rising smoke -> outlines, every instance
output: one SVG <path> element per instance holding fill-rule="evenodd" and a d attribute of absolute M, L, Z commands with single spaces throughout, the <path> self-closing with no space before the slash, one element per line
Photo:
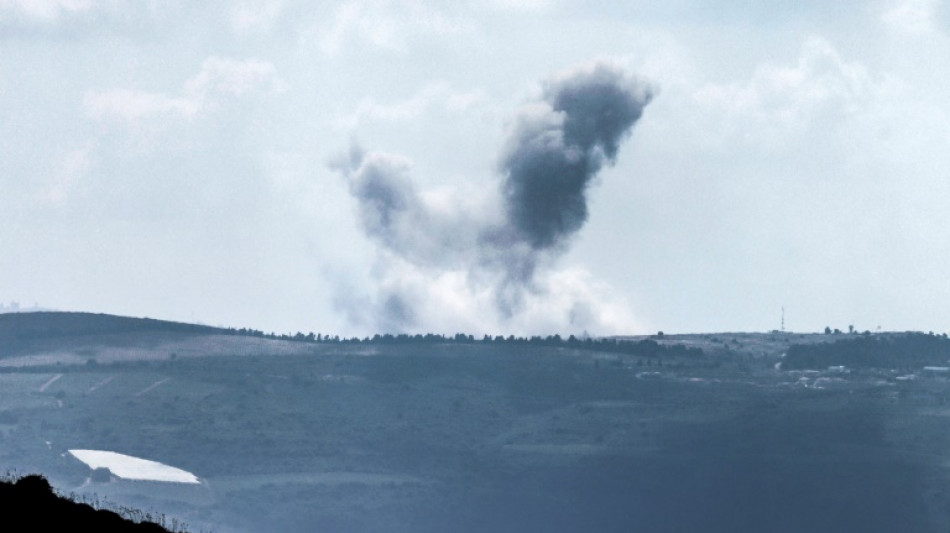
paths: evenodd
<path fill-rule="evenodd" d="M 354 147 L 334 165 L 347 177 L 351 193 L 357 201 L 362 229 L 379 247 L 379 257 L 373 271 L 377 284 L 376 294 L 368 299 L 341 294 L 336 301 L 357 321 L 385 331 L 402 331 L 425 325 L 425 306 L 439 307 L 441 316 L 454 309 L 458 314 L 483 317 L 470 323 L 474 326 L 493 323 L 483 318 L 491 313 L 510 326 L 523 316 L 553 307 L 565 315 L 545 327 L 573 326 L 583 328 L 605 321 L 586 282 L 549 268 L 588 219 L 587 189 L 602 167 L 614 164 L 621 142 L 625 139 L 651 99 L 651 89 L 614 66 L 600 63 L 556 77 L 544 84 L 541 98 L 524 106 L 513 125 L 499 162 L 500 181 L 496 195 L 479 205 L 469 205 L 462 196 L 434 199 L 418 191 L 409 176 L 410 162 L 396 156 L 370 152 Z"/>
<path fill-rule="evenodd" d="M 558 244 L 581 228 L 587 218 L 586 189 L 605 162 L 611 164 L 615 161 L 620 142 L 627 136 L 652 96 L 648 89 L 631 81 L 619 70 L 600 64 L 591 69 L 576 72 L 548 83 L 541 103 L 529 107 L 522 113 L 506 147 L 501 166 L 505 178 L 503 189 L 510 227 L 534 249 L 546 249 Z"/>

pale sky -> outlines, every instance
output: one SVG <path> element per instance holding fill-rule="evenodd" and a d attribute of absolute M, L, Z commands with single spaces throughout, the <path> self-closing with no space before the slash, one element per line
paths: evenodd
<path fill-rule="evenodd" d="M 816 331 L 825 328 L 950 331 L 950 4 L 937 0 L 834 2 L 493 0 L 448 2 L 418 0 L 209 2 L 93 0 L 0 0 L 0 302 L 274 330 L 363 335 L 386 329 L 426 332 L 599 334 L 777 329 L 784 306 L 787 330 Z M 652 99 L 620 146 L 615 166 L 606 165 L 587 188 L 588 220 L 539 266 L 522 302 L 509 315 L 499 310 L 491 272 L 458 256 L 446 263 L 395 256 L 367 234 L 351 179 L 336 163 L 354 144 L 398 170 L 428 206 L 462 226 L 466 213 L 492 213 L 504 176 L 500 164 L 513 131 L 554 80 L 597 64 L 610 65 L 652 92 Z M 374 313 L 394 287 L 412 295 L 412 321 L 395 326 Z"/>

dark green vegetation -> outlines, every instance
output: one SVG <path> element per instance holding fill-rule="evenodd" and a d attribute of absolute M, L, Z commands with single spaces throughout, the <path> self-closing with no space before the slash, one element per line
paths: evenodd
<path fill-rule="evenodd" d="M 146 533 L 169 533 L 166 529 L 153 522 L 137 522 L 129 520 L 110 510 L 100 509 L 57 495 L 44 477 L 37 475 L 29 475 L 14 481 L 0 481 L 0 513 L 4 531 L 11 533 L 46 531 L 47 532 L 73 532 Z"/>
<path fill-rule="evenodd" d="M 56 486 L 175 516 L 195 528 L 219 531 L 428 532 L 629 532 L 704 531 L 837 532 L 946 531 L 950 526 L 948 380 L 921 371 L 891 369 L 799 371 L 774 368 L 793 344 L 823 346 L 841 336 L 782 334 L 669 335 L 586 343 L 559 339 L 371 339 L 367 342 L 296 342 L 214 330 L 171 329 L 40 337 L 0 359 L 0 467 L 46 473 Z M 93 473 L 65 452 L 76 448 L 109 450 L 165 463 L 198 474 L 202 485 L 91 480 Z"/>
<path fill-rule="evenodd" d="M 853 368 L 892 368 L 913 369 L 925 366 L 947 366 L 950 362 L 950 340 L 944 335 L 940 336 L 920 333 L 908 333 L 885 336 L 851 335 L 846 339 L 827 344 L 795 345 L 791 346 L 783 363 L 783 369 L 825 369 L 831 366 L 841 365 Z"/>

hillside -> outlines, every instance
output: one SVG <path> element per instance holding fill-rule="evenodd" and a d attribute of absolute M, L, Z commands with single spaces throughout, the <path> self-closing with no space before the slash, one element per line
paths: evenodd
<path fill-rule="evenodd" d="M 171 358 L 195 356 L 237 355 L 248 353 L 308 353 L 312 351 L 298 343 L 265 337 L 259 332 L 218 328 L 207 326 L 151 319 L 87 313 L 53 312 L 0 314 L 0 367 L 11 367 L 64 364 L 69 365 L 106 363 L 141 360 L 162 360 Z"/>
<path fill-rule="evenodd" d="M 163 341 L 176 340 L 202 335 L 222 334 L 226 331 L 218 328 L 150 319 L 86 313 L 56 312 L 38 312 L 34 313 L 12 313 L 0 314 L 0 358 L 24 354 L 50 353 L 62 349 L 67 349 L 77 353 L 92 346 L 122 346 L 127 347 L 148 345 Z"/>
<path fill-rule="evenodd" d="M 153 522 L 136 522 L 123 517 L 115 512 L 103 509 L 96 509 L 87 504 L 76 502 L 56 494 L 46 479 L 38 475 L 28 475 L 13 481 L 0 481 L 0 514 L 6 532 L 12 533 L 45 531 L 46 532 L 78 532 L 143 533 L 169 533 L 167 529 Z"/>
<path fill-rule="evenodd" d="M 151 319 L 126 317 L 111 315 L 76 312 L 37 312 L 35 313 L 10 313 L 0 314 L 0 342 L 43 340 L 73 336 L 102 335 L 115 335 L 132 333 L 159 332 L 185 334 L 223 332 L 221 328 Z"/>
<path fill-rule="evenodd" d="M 624 337 L 616 339 L 385 337 L 360 341 L 333 338 L 284 340 L 225 330 L 87 315 L 85 325 L 51 337 L 38 333 L 0 361 L 0 467 L 44 473 L 58 487 L 139 508 L 154 509 L 204 530 L 220 532 L 294 531 L 407 533 L 548 531 L 552 532 L 785 531 L 945 531 L 950 528 L 950 451 L 947 378 L 915 368 L 829 369 L 819 357 L 813 369 L 782 369 L 792 346 L 832 347 L 834 342 L 860 341 L 861 336 L 781 333 L 734 333 Z M 195 474 L 198 484 L 137 480 L 119 471 L 100 475 L 75 458 L 71 450 L 104 450 L 160 463 Z M 12 336 L 49 327 L 49 317 L 37 316 Z M 898 339 L 904 334 L 879 334 L 874 339 Z"/>

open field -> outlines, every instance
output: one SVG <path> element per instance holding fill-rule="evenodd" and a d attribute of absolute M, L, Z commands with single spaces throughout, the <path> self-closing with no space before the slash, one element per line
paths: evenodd
<path fill-rule="evenodd" d="M 684 342 L 703 348 L 707 355 L 663 361 L 615 353 L 550 346 L 435 343 L 356 345 L 299 343 L 190 331 L 150 331 L 67 335 L 22 343 L 0 360 L 0 465 L 22 472 L 43 471 L 58 488 L 155 510 L 214 531 L 521 532 L 810 531 L 946 531 L 950 526 L 950 381 L 939 375 L 886 371 L 785 371 L 774 368 L 790 342 L 827 342 L 822 335 L 742 334 L 667 336 L 662 343 Z M 164 463 L 198 475 L 199 485 L 128 481 L 90 482 L 90 470 L 66 452 L 70 449 L 108 450 Z"/>

